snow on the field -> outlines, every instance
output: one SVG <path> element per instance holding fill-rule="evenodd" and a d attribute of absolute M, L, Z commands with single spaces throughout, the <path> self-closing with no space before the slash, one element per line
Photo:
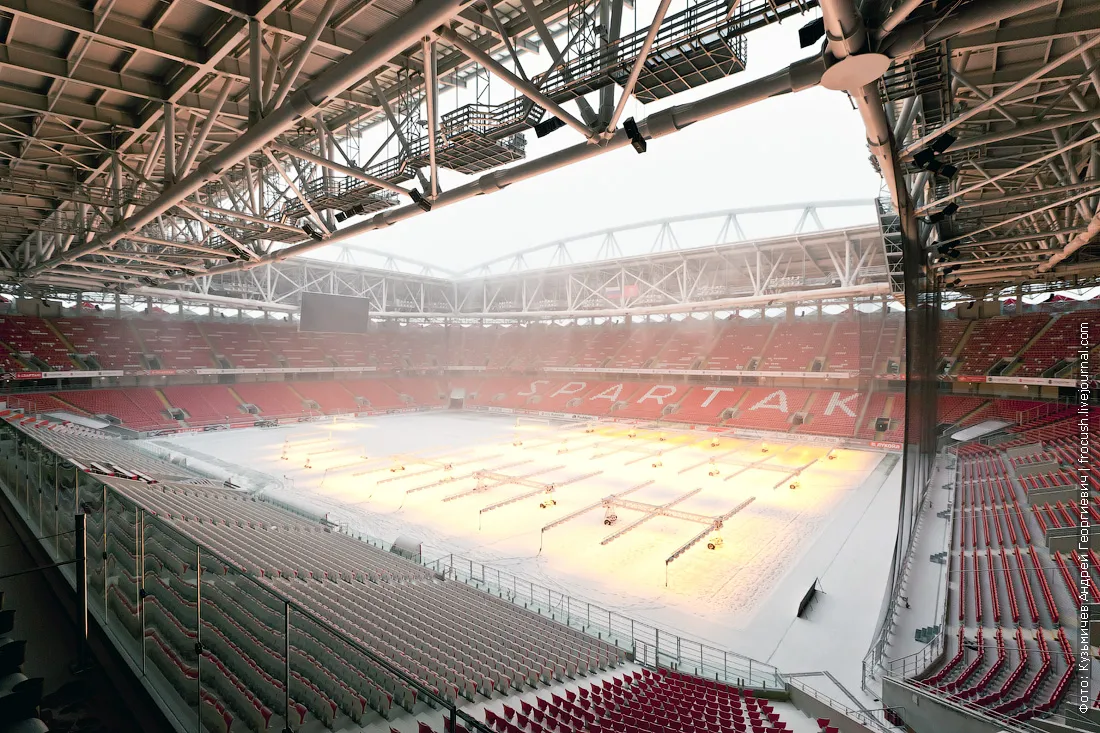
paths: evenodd
<path fill-rule="evenodd" d="M 422 540 L 426 559 L 457 554 L 660 627 L 796 671 L 829 668 L 858 682 L 859 662 L 868 646 L 881 604 L 896 527 L 898 477 L 876 469 L 886 454 L 861 450 L 834 450 L 818 445 L 740 439 L 690 431 L 639 431 L 634 438 L 623 425 L 599 425 L 592 434 L 580 427 L 564 430 L 481 413 L 434 412 L 180 436 L 157 440 L 195 458 L 204 455 L 266 473 L 284 488 L 267 492 L 329 514 L 331 520 L 390 543 L 400 534 Z M 601 506 L 544 533 L 540 531 L 547 523 L 634 487 L 623 499 L 649 505 L 674 504 L 673 510 L 708 517 L 723 515 L 752 497 L 753 502 L 724 523 L 721 549 L 707 550 L 710 532 L 666 568 L 666 559 L 707 525 L 658 515 L 605 545 L 599 543 L 642 517 L 638 511 L 619 507 L 617 524 L 606 527 Z M 541 508 L 542 492 L 486 513 L 481 509 L 538 488 L 483 479 L 488 488 L 476 493 L 478 469 L 554 484 L 555 507 Z M 816 577 L 825 594 L 805 620 L 794 619 L 798 601 Z"/>

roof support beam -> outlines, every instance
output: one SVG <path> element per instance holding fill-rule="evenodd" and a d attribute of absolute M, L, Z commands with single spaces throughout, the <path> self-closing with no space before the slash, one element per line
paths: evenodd
<path fill-rule="evenodd" d="M 367 174 L 357 169 L 337 163 L 331 160 L 290 145 L 276 142 L 269 145 L 270 148 L 343 174 L 371 184 L 400 195 L 409 196 L 409 191 L 382 179 Z"/>
<path fill-rule="evenodd" d="M 493 73 L 529 99 L 552 113 L 568 125 L 583 135 L 586 139 L 591 137 L 593 133 L 585 124 L 574 117 L 558 104 L 544 94 L 532 83 L 520 78 L 504 67 L 489 55 L 469 42 L 466 38 L 449 28 L 442 28 L 439 33 L 440 37 L 454 45 L 468 57 Z"/>
<path fill-rule="evenodd" d="M 288 100 L 250 128 L 234 142 L 203 160 L 196 171 L 163 191 L 149 204 L 106 233 L 98 236 L 91 242 L 31 268 L 27 275 L 38 274 L 61 262 L 70 261 L 112 245 L 116 241 L 148 224 L 182 200 L 192 195 L 208 182 L 217 179 L 230 167 L 238 163 L 254 151 L 269 143 L 299 120 L 311 115 L 330 98 L 348 88 L 406 49 L 427 32 L 448 20 L 461 6 L 463 0 L 424 0 L 361 47 L 294 92 Z"/>
<path fill-rule="evenodd" d="M 634 63 L 626 83 L 623 88 L 619 101 L 607 125 L 607 132 L 613 131 L 622 115 L 636 84 L 643 66 L 648 56 L 670 4 L 671 0 L 660 0 L 656 13 L 641 47 L 639 54 Z"/>
<path fill-rule="evenodd" d="M 1100 32 L 1079 45 L 1043 65 L 1020 80 L 991 96 L 984 101 L 955 116 L 933 132 L 914 141 L 903 151 L 903 155 L 911 155 L 935 138 L 969 120 L 1004 100 L 1017 91 L 1078 56 L 1083 51 L 1100 44 Z"/>
<path fill-rule="evenodd" d="M 656 112 L 639 125 L 640 133 L 649 140 L 664 137 L 692 124 L 762 100 L 819 85 L 825 66 L 818 56 L 797 62 L 785 69 L 702 99 Z M 542 157 L 488 173 L 474 181 L 442 193 L 433 203 L 432 211 L 473 197 L 490 194 L 527 179 L 628 146 L 630 141 L 625 132 L 620 130 L 605 143 L 597 145 L 585 141 Z M 257 264 L 281 261 L 323 246 L 346 241 L 426 213 L 418 206 L 414 204 L 387 210 L 338 231 L 320 241 L 311 241 L 285 248 L 264 256 L 258 263 L 231 263 L 210 268 L 204 274 L 215 274 L 251 268 Z"/>
<path fill-rule="evenodd" d="M 321 34 L 325 30 L 335 8 L 337 0 L 326 0 L 326 1 L 309 32 L 299 48 L 294 61 L 284 77 L 270 104 L 270 108 L 276 108 L 283 104 L 294 85 L 301 71 L 317 43 Z"/>

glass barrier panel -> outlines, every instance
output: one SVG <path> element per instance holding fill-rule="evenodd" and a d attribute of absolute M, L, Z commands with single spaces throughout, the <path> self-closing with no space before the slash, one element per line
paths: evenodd
<path fill-rule="evenodd" d="M 310 720 L 305 710 L 293 704 L 289 724 L 284 724 L 286 705 L 286 646 L 285 615 L 282 601 L 233 564 L 204 548 L 201 552 L 201 606 L 203 657 L 201 669 L 202 699 L 202 716 L 208 727 L 227 715 L 240 722 L 242 729 L 297 731 Z M 231 546 L 241 538 L 232 538 L 235 525 L 216 520 L 193 520 L 189 521 L 189 529 L 202 540 L 220 548 Z"/>
<path fill-rule="evenodd" d="M 199 627 L 199 587 L 196 571 L 197 546 L 163 520 L 147 513 L 143 527 L 143 582 L 145 593 L 142 606 L 144 659 L 146 673 L 152 680 L 161 682 L 166 703 L 185 730 L 197 730 L 200 692 L 199 681 L 202 663 L 199 644 L 202 640 Z"/>
<path fill-rule="evenodd" d="M 140 558 L 142 525 L 145 513 L 132 502 L 119 494 L 113 492 L 108 496 L 106 525 L 102 530 L 102 544 L 105 548 L 104 570 L 106 578 L 106 625 L 116 633 L 128 655 L 140 663 L 141 657 L 141 567 Z"/>

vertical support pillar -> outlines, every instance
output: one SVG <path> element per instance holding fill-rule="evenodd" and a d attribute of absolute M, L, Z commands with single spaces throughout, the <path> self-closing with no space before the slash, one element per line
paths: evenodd
<path fill-rule="evenodd" d="M 201 713 L 202 699 L 202 688 L 201 665 L 203 648 L 201 641 L 201 625 L 202 621 L 201 610 L 201 546 L 196 545 L 196 615 L 197 619 L 196 628 L 196 679 L 197 683 L 196 696 L 197 733 L 202 733 Z"/>
<path fill-rule="evenodd" d="M 139 632 L 141 639 L 141 657 L 142 673 L 146 674 L 146 634 L 145 599 L 146 595 L 145 588 L 145 530 L 144 526 L 145 518 L 144 509 L 137 507 L 137 523 L 138 541 L 135 548 L 137 555 L 137 569 L 138 607 L 140 626 Z"/>
<path fill-rule="evenodd" d="M 58 455 L 54 452 L 54 486 L 55 490 L 54 503 L 54 522 L 53 533 L 55 541 L 55 554 L 59 553 L 59 494 L 60 472 L 59 459 Z"/>
<path fill-rule="evenodd" d="M 251 16 L 248 21 L 249 45 L 249 118 L 250 124 L 255 124 L 262 116 L 263 111 L 262 106 L 262 30 L 259 20 Z"/>
<path fill-rule="evenodd" d="M 290 654 L 291 650 L 290 631 L 290 615 L 291 613 L 289 601 L 285 601 L 284 606 L 285 614 L 284 618 L 285 624 L 284 633 L 285 631 L 284 648 L 285 659 L 284 692 L 284 720 L 289 729 L 290 711 L 290 694 L 291 670 Z"/>
<path fill-rule="evenodd" d="M 82 512 L 78 512 L 74 515 L 75 529 L 74 543 L 75 547 L 75 556 L 76 590 L 80 616 L 78 624 L 80 636 L 78 640 L 77 663 L 77 669 L 84 669 L 88 636 L 87 553 L 86 515 Z"/>
<path fill-rule="evenodd" d="M 163 145 L 163 163 L 165 184 L 171 184 L 175 182 L 176 158 L 175 119 L 175 105 L 171 102 L 165 102 L 164 106 L 163 117 L 164 140 Z M 151 306 L 151 299 L 147 299 L 147 303 Z"/>
<path fill-rule="evenodd" d="M 108 557 L 107 548 L 108 516 L 108 487 L 104 482 L 103 486 L 101 518 L 102 525 L 101 542 L 102 573 L 103 591 L 103 603 L 104 621 L 106 622 L 108 607 L 108 565 L 107 561 Z"/>

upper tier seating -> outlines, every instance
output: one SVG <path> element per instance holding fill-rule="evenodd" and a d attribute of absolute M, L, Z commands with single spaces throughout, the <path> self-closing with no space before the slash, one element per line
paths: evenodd
<path fill-rule="evenodd" d="M 597 368 L 602 367 L 623 348 L 624 344 L 631 338 L 632 334 L 630 330 L 623 326 L 604 325 L 592 330 L 590 337 L 584 346 L 584 350 L 578 353 L 573 365 L 579 367 Z"/>
<path fill-rule="evenodd" d="M 987 402 L 985 398 L 956 395 L 946 395 L 939 398 L 939 422 L 954 425 L 981 407 L 985 406 Z M 982 416 L 978 419 L 985 419 L 985 409 L 981 410 Z"/>
<path fill-rule="evenodd" d="M 870 369 L 870 361 L 873 354 L 864 356 L 862 352 L 864 340 L 863 331 L 872 328 L 872 320 L 865 318 L 860 318 L 857 322 L 845 321 L 840 321 L 836 323 L 825 366 L 825 371 L 862 371 Z M 874 327 L 881 327 L 879 321 L 873 321 Z"/>
<path fill-rule="evenodd" d="M 969 375 L 986 375 L 989 371 L 1000 359 L 1015 356 L 1039 330 L 1051 319 L 1048 314 L 1026 314 L 1010 318 L 1001 316 L 977 321 L 961 354 L 955 373 Z"/>
<path fill-rule="evenodd" d="M 280 366 L 275 356 L 267 347 L 250 323 L 207 322 L 201 324 L 200 328 L 212 347 L 215 355 L 225 357 L 233 368 L 275 368 Z"/>
<path fill-rule="evenodd" d="M 944 318 L 940 321 L 939 329 L 937 358 L 951 358 L 959 343 L 972 321 L 965 321 L 952 318 Z"/>
<path fill-rule="evenodd" d="M 793 320 L 733 317 L 724 321 L 690 319 L 674 322 L 561 326 L 557 325 L 433 327 L 388 325 L 364 334 L 305 333 L 277 320 L 251 321 L 223 320 L 192 322 L 165 316 L 125 319 L 91 316 L 48 319 L 0 316 L 0 361 L 0 367 L 12 371 L 34 370 L 16 355 L 20 350 L 64 370 L 82 368 L 68 353 L 95 356 L 101 368 L 138 369 L 151 367 L 142 363 L 141 353 L 154 354 L 164 369 L 188 369 L 209 367 L 301 369 L 360 366 L 386 371 L 464 366 L 513 371 L 535 371 L 548 367 L 688 370 L 693 367 L 711 370 L 811 371 L 818 357 L 824 357 L 823 370 L 869 373 L 886 370 L 888 359 L 903 369 L 904 327 L 897 315 L 859 314 L 854 317 L 807 317 Z M 971 321 L 944 318 L 940 328 L 939 357 L 947 358 L 964 342 L 951 374 L 983 377 L 1001 358 L 1020 357 L 1004 374 L 1034 377 L 1070 355 L 1081 322 L 1094 319 L 1095 310 L 1062 313 L 1053 322 L 1046 312 Z M 1048 323 L 1054 323 L 1025 352 L 1024 347 Z M 64 338 L 59 338 L 49 326 L 52 322 Z"/>
<path fill-rule="evenodd" d="M 370 353 L 366 345 L 365 336 L 357 334 L 340 334 L 320 333 L 313 336 L 321 352 L 335 361 L 337 366 L 373 366 L 370 359 Z"/>
<path fill-rule="evenodd" d="M 294 367 L 322 367 L 331 366 L 330 362 L 326 359 L 322 343 L 317 334 L 306 332 L 302 333 L 291 328 L 261 325 L 256 325 L 256 330 L 260 337 L 267 345 L 270 351 L 284 359 L 287 366 Z"/>
<path fill-rule="evenodd" d="M 705 368 L 711 370 L 742 370 L 747 369 L 752 358 L 762 356 L 765 346 L 775 327 L 776 323 L 759 320 L 749 320 L 733 317 L 725 323 L 707 360 Z"/>
<path fill-rule="evenodd" d="M 701 368 L 700 364 L 705 357 L 718 332 L 716 323 L 710 320 L 700 321 L 691 318 L 688 318 L 669 327 L 672 332 L 663 349 L 658 356 L 654 365 L 656 367 L 684 370 Z"/>
<path fill-rule="evenodd" d="M 651 359 L 655 358 L 674 331 L 668 324 L 638 324 L 627 327 L 628 336 L 625 342 L 616 354 L 605 365 L 610 368 L 644 368 L 648 366 Z"/>
<path fill-rule="evenodd" d="M 825 346 L 832 325 L 828 322 L 794 322 L 778 324 L 761 365 L 761 370 L 799 372 L 809 371 L 815 357 L 824 356 Z"/>
<path fill-rule="evenodd" d="M 165 320 L 141 320 L 133 322 L 133 327 L 146 352 L 157 356 L 163 369 L 211 368 L 216 366 L 213 360 L 210 345 L 200 331 L 197 323 L 164 319 Z"/>
<path fill-rule="evenodd" d="M 93 356 L 102 368 L 107 370 L 126 369 L 142 369 L 141 348 L 134 336 L 129 320 L 83 317 L 85 318 L 61 318 L 54 321 L 58 329 L 81 356 Z"/>
<path fill-rule="evenodd" d="M 583 352 L 588 341 L 590 328 L 586 329 L 555 326 L 547 328 L 539 342 L 541 346 L 537 353 L 538 366 L 551 367 L 565 367 L 573 364 L 576 357 Z"/>
<path fill-rule="evenodd" d="M 1019 369 L 1012 376 L 1037 377 L 1042 375 L 1043 371 L 1066 359 L 1076 359 L 1081 337 L 1080 330 L 1082 323 L 1096 323 L 1096 311 L 1078 311 L 1058 315 L 1053 325 L 1037 339 L 1035 343 L 1022 355 Z"/>
<path fill-rule="evenodd" d="M 28 316 L 6 316 L 0 319 L 0 341 L 9 346 L 17 353 L 27 353 L 36 357 L 54 370 L 67 371 L 79 368 L 69 356 L 70 350 L 61 340 L 44 319 Z M 15 366 L 11 371 L 20 371 L 25 367 Z"/>

